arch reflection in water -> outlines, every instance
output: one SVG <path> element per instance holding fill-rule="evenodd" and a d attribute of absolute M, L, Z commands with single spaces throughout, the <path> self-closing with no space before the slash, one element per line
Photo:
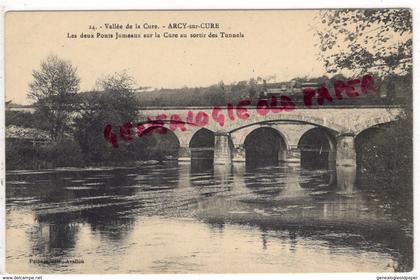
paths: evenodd
<path fill-rule="evenodd" d="M 273 128 L 269 127 L 262 127 L 254 130 L 246 137 L 244 143 L 246 159 L 246 164 L 252 166 L 264 166 L 277 165 L 280 161 L 284 161 L 286 158 L 287 145 L 283 137 L 280 132 Z"/>
<path fill-rule="evenodd" d="M 337 174 L 335 169 L 329 169 L 313 170 L 301 168 L 299 172 L 299 184 L 302 188 L 309 189 L 316 187 L 318 189 L 333 189 L 336 187 L 337 179 Z"/>
<path fill-rule="evenodd" d="M 277 166 L 257 167 L 252 165 L 246 165 L 246 172 L 244 175 L 244 181 L 246 185 L 252 192 L 261 196 L 268 197 L 273 197 L 278 196 L 281 192 L 286 186 L 286 174 L 282 168 L 283 167 Z"/>
<path fill-rule="evenodd" d="M 216 181 L 214 175 L 214 145 L 215 137 L 213 132 L 207 129 L 203 128 L 195 133 L 191 139 L 189 146 L 191 151 L 190 180 L 192 186 L 200 187 L 205 187 L 211 185 L 216 185 Z M 202 191 L 207 195 L 211 195 L 212 192 Z"/>
<path fill-rule="evenodd" d="M 357 174 L 357 170 L 356 166 L 337 166 L 336 169 L 330 170 L 318 170 L 314 171 L 305 169 L 300 169 L 300 177 L 299 184 L 302 188 L 306 188 L 308 189 L 316 187 L 317 189 L 334 190 L 341 192 L 345 192 L 349 194 L 355 191 L 356 178 Z"/>
<path fill-rule="evenodd" d="M 298 144 L 298 148 L 301 153 L 301 165 L 303 168 L 314 169 L 319 169 L 328 168 L 330 162 L 335 162 L 335 148 L 336 144 L 334 138 L 328 130 L 318 127 L 309 130 L 303 134 Z"/>
<path fill-rule="evenodd" d="M 143 190 L 152 190 L 173 189 L 177 187 L 179 179 L 179 167 L 177 161 L 169 161 L 160 163 L 147 166 L 142 173 L 137 178 L 137 182 L 143 184 Z"/>
<path fill-rule="evenodd" d="M 228 165 L 217 165 L 209 164 L 209 161 L 197 159 L 197 160 L 192 161 L 190 169 L 190 181 L 192 186 L 199 190 L 200 194 L 207 196 L 212 196 L 216 194 L 221 192 L 230 191 L 233 180 L 233 173 L 232 166 Z"/>

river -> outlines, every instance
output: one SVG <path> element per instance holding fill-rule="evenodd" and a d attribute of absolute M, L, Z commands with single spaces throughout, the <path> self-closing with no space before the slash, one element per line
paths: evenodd
<path fill-rule="evenodd" d="M 413 256 L 411 228 L 409 218 L 401 217 L 394 204 L 374 188 L 369 180 L 356 179 L 355 168 L 309 170 L 290 165 L 251 167 L 235 163 L 232 167 L 216 166 L 194 162 L 190 164 L 168 162 L 140 165 L 136 167 L 94 168 L 66 168 L 46 170 L 31 170 L 9 171 L 6 175 L 6 270 L 10 273 L 145 273 L 326 272 L 379 272 L 411 270 Z"/>

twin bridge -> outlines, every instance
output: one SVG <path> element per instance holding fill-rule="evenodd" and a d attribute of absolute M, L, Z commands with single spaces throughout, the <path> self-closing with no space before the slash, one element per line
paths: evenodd
<path fill-rule="evenodd" d="M 268 158 L 280 161 L 297 163 L 314 162 L 318 164 L 334 163 L 338 166 L 356 166 L 358 146 L 363 145 L 363 140 L 378 128 L 396 120 L 398 115 L 402 111 L 401 107 L 359 106 L 358 107 L 308 108 L 296 108 L 288 112 L 284 111 L 278 113 L 270 112 L 265 115 L 261 115 L 253 108 L 247 107 L 247 118 L 239 118 L 226 110 L 222 110 L 217 114 L 225 116 L 223 126 L 212 118 L 213 107 L 165 108 L 144 108 L 139 110 L 139 120 L 146 122 L 148 118 L 153 119 L 163 114 L 169 118 L 174 115 L 181 118 L 183 122 L 187 122 L 188 112 L 192 112 L 196 117 L 198 113 L 209 116 L 209 120 L 205 125 L 196 126 L 185 123 L 184 128 L 180 127 L 170 129 L 170 124 L 164 124 L 168 131 L 162 135 L 153 132 L 154 137 L 166 137 L 176 144 L 178 161 L 188 161 L 201 152 L 208 152 L 214 160 L 212 164 L 223 165 L 251 160 Z M 161 142 L 157 145 L 167 145 Z"/>

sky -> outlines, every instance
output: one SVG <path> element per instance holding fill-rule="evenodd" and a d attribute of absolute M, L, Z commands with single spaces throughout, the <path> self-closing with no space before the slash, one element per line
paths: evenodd
<path fill-rule="evenodd" d="M 68 61 L 74 65 L 81 80 L 80 91 L 94 90 L 97 79 L 116 72 L 125 71 L 135 78 L 138 87 L 171 88 L 207 86 L 222 81 L 227 84 L 237 81 L 260 77 L 264 79 L 275 76 L 275 81 L 284 81 L 297 77 L 308 76 L 312 77 L 324 75 L 325 71 L 322 62 L 317 59 L 319 50 L 315 45 L 318 39 L 314 34 L 318 22 L 316 10 L 284 11 L 141 11 L 97 12 L 8 12 L 6 16 L 5 33 L 6 99 L 21 104 L 29 104 L 34 101 L 27 98 L 28 85 L 32 80 L 32 70 L 39 69 L 41 61 L 51 54 Z M 105 39 L 97 38 L 91 39 L 69 38 L 73 33 L 77 38 L 82 33 L 99 33 L 115 34 L 116 31 L 122 33 L 174 33 L 205 33 L 207 37 L 209 32 L 220 34 L 220 31 L 236 34 L 240 32 L 244 34 L 244 38 L 175 38 Z M 194 29 L 180 30 L 168 29 L 170 23 L 200 24 L 205 23 L 219 23 L 220 29 Z M 127 30 L 106 29 L 105 24 L 138 24 L 143 28 Z M 159 26 L 157 30 L 143 29 L 145 23 Z M 95 26 L 96 30 L 89 30 L 89 26 Z"/>

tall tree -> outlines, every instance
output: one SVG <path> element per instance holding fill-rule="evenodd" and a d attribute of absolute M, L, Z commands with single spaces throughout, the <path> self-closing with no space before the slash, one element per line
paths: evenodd
<path fill-rule="evenodd" d="M 80 80 L 77 74 L 77 69 L 68 61 L 63 60 L 54 55 L 50 55 L 42 62 L 39 70 L 33 70 L 33 80 L 29 85 L 29 91 L 28 96 L 35 101 L 36 116 L 38 117 L 44 129 L 48 131 L 52 140 L 56 141 L 63 136 L 66 131 L 69 130 L 71 113 L 77 108 L 76 96 L 79 89 Z"/>

